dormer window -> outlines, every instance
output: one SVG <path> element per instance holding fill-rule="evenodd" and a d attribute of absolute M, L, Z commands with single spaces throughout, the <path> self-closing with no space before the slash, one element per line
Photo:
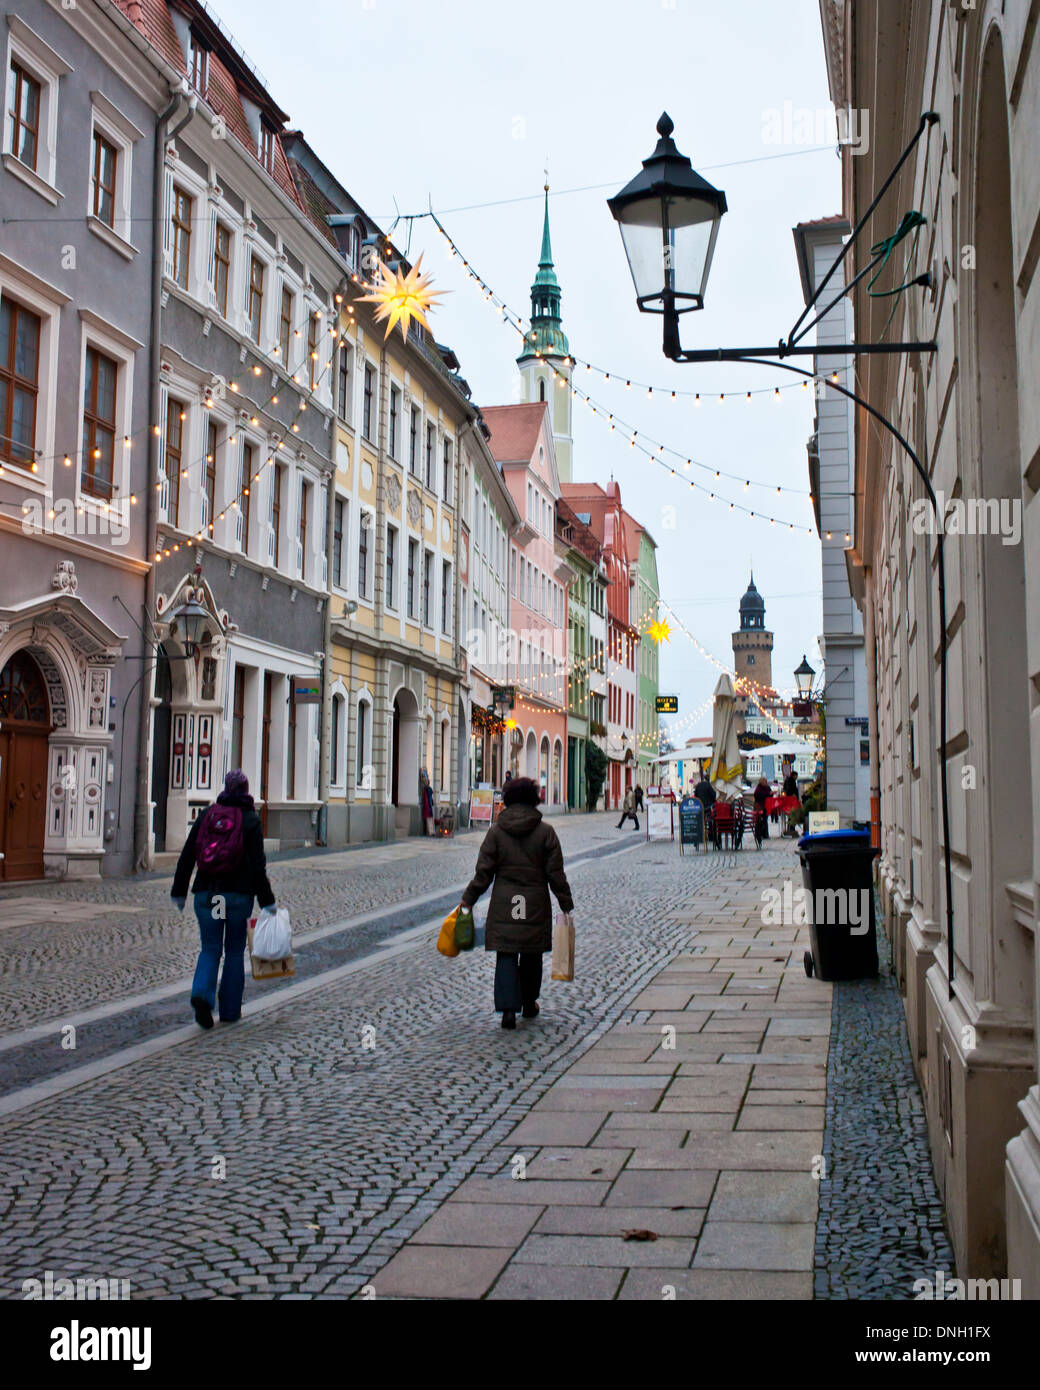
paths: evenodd
<path fill-rule="evenodd" d="M 274 129 L 265 121 L 261 119 L 258 144 L 258 159 L 266 171 L 273 174 L 274 168 Z"/>
<path fill-rule="evenodd" d="M 209 61 L 209 51 L 201 42 L 195 34 L 191 33 L 189 37 L 188 68 L 188 75 L 191 86 L 201 97 L 206 98 L 208 93 Z"/>

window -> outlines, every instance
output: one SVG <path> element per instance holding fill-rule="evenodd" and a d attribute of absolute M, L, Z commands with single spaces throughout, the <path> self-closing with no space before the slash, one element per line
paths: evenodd
<path fill-rule="evenodd" d="M 308 341 L 309 385 L 311 392 L 315 391 L 318 385 L 320 368 L 321 327 L 318 315 L 312 313 L 309 318 Z"/>
<path fill-rule="evenodd" d="M 288 719 L 286 734 L 287 778 L 287 786 L 286 793 L 289 800 L 295 799 L 296 793 L 296 745 L 297 723 L 297 707 L 294 681 L 290 676 L 289 683 Z"/>
<path fill-rule="evenodd" d="M 545 385 L 544 378 L 539 383 L 539 398 L 542 403 L 546 400 Z"/>
<path fill-rule="evenodd" d="M 389 434 L 389 443 L 388 447 L 390 457 L 396 460 L 397 454 L 398 421 L 399 415 L 400 393 L 396 386 L 390 387 Z"/>
<path fill-rule="evenodd" d="M 372 365 L 366 362 L 364 372 L 363 405 L 363 434 L 366 439 L 372 440 L 372 413 L 375 383 L 375 373 Z"/>
<path fill-rule="evenodd" d="M 357 709 L 356 772 L 356 787 L 360 789 L 370 789 L 371 778 L 366 775 L 369 764 L 368 752 L 369 736 L 369 703 L 365 700 L 360 700 Z"/>
<path fill-rule="evenodd" d="M 8 86 L 8 118 L 10 122 L 10 152 L 22 163 L 35 172 L 37 168 L 41 103 L 41 85 L 17 61 L 13 61 L 10 68 Z"/>
<path fill-rule="evenodd" d="M 510 591 L 511 595 L 516 596 L 516 567 L 517 553 L 515 549 L 511 548 L 510 553 Z"/>
<path fill-rule="evenodd" d="M 250 270 L 247 307 L 250 333 L 254 342 L 259 344 L 261 335 L 264 288 L 265 264 L 253 253 L 250 258 Z"/>
<path fill-rule="evenodd" d="M 214 247 L 213 281 L 216 306 L 223 317 L 227 317 L 231 254 L 231 231 L 226 225 L 218 221 L 215 234 Z"/>
<path fill-rule="evenodd" d="M 388 525 L 386 537 L 385 592 L 386 605 L 390 608 L 396 608 L 395 587 L 395 565 L 396 555 L 397 529 Z"/>
<path fill-rule="evenodd" d="M 234 676 L 233 699 L 231 730 L 231 768 L 241 768 L 242 764 L 246 667 L 236 664 Z"/>
<path fill-rule="evenodd" d="M 279 327 L 279 352 L 282 365 L 287 372 L 291 371 L 291 353 L 290 355 L 293 316 L 294 298 L 290 290 L 283 285 L 281 296 Z"/>
<path fill-rule="evenodd" d="M 434 455 L 435 426 L 428 422 L 426 433 L 425 481 L 428 488 L 433 488 Z"/>
<path fill-rule="evenodd" d="M 331 755 L 330 760 L 332 785 L 342 784 L 343 779 L 340 772 L 340 761 L 342 746 L 342 729 L 345 701 L 341 695 L 334 695 L 332 702 L 331 741 Z"/>
<path fill-rule="evenodd" d="M 170 397 L 167 404 L 167 422 L 165 448 L 165 469 L 168 486 L 167 516 L 169 523 L 178 526 L 180 485 L 183 462 L 183 427 L 186 414 L 184 404 Z"/>
<path fill-rule="evenodd" d="M 451 628 L 450 622 L 451 608 L 451 564 L 445 560 L 442 564 L 442 602 L 441 627 L 444 634 L 450 634 Z"/>
<path fill-rule="evenodd" d="M 445 439 L 444 444 L 443 465 L 444 469 L 443 486 L 443 499 L 450 502 L 452 497 L 452 443 L 450 439 Z"/>
<path fill-rule="evenodd" d="M 41 319 L 16 302 L 4 296 L 0 300 L 0 456 L 17 464 L 31 466 L 35 457 L 36 417 L 39 386 L 39 352 L 41 333 Z"/>
<path fill-rule="evenodd" d="M 83 419 L 83 451 L 81 465 L 81 488 L 88 495 L 108 500 L 113 496 L 117 363 L 93 347 L 87 347 Z"/>
<path fill-rule="evenodd" d="M 208 88 L 209 64 L 209 51 L 204 47 L 195 34 L 189 34 L 188 56 L 188 74 L 191 85 L 196 92 L 204 98 L 207 96 Z"/>
<path fill-rule="evenodd" d="M 114 226 L 116 195 L 116 181 L 117 149 L 95 129 L 93 136 L 92 189 L 92 207 L 93 215 L 110 227 Z"/>
<path fill-rule="evenodd" d="M 175 186 L 173 196 L 173 277 L 178 285 L 186 289 L 188 285 L 190 253 L 192 210 L 192 198 L 182 187 Z"/>
<path fill-rule="evenodd" d="M 410 413 L 409 471 L 413 475 L 417 475 L 418 469 L 419 427 L 420 414 L 418 407 L 413 406 Z"/>
<path fill-rule="evenodd" d="M 301 476 L 298 506 L 298 565 L 301 578 L 306 579 L 307 567 L 307 538 L 308 516 L 310 497 L 310 488 L 306 480 Z"/>
<path fill-rule="evenodd" d="M 342 420 L 348 421 L 350 416 L 351 372 L 351 357 L 352 349 L 344 343 L 339 349 L 338 370 L 338 414 Z"/>
<path fill-rule="evenodd" d="M 284 465 L 276 464 L 274 470 L 274 476 L 272 490 L 271 522 L 273 534 L 273 563 L 276 569 L 279 565 L 280 555 L 281 517 L 283 477 L 285 469 Z"/>
<path fill-rule="evenodd" d="M 407 617 L 414 620 L 416 614 L 416 565 L 418 553 L 418 541 L 409 538 L 408 545 L 408 566 L 407 581 L 408 585 L 407 606 Z"/>
<path fill-rule="evenodd" d="M 432 575 L 433 555 L 431 551 L 425 549 L 424 554 L 423 579 L 423 596 L 422 619 L 425 626 L 431 626 L 430 618 L 431 612 L 430 606 Z"/>
<path fill-rule="evenodd" d="M 274 130 L 265 120 L 261 119 L 259 131 L 258 146 L 258 157 L 261 164 L 267 172 L 273 174 L 274 170 Z"/>
<path fill-rule="evenodd" d="M 358 591 L 360 596 L 367 596 L 368 544 L 368 534 L 371 518 L 369 513 L 362 512 L 360 520 L 359 539 Z"/>
<path fill-rule="evenodd" d="M 241 541 L 242 551 L 248 555 L 250 542 L 251 497 L 255 464 L 255 448 L 250 442 L 243 442 L 242 457 L 241 495 L 239 499 L 239 506 L 242 520 Z"/>
<path fill-rule="evenodd" d="M 204 465 L 204 494 L 206 505 L 204 513 L 204 524 L 212 534 L 215 519 L 216 471 L 217 464 L 218 432 L 216 423 L 210 420 L 207 426 L 207 444 Z"/>
<path fill-rule="evenodd" d="M 333 549 L 333 581 L 336 586 L 343 587 L 343 543 L 345 523 L 345 502 L 340 498 L 336 498 L 334 502 Z"/>

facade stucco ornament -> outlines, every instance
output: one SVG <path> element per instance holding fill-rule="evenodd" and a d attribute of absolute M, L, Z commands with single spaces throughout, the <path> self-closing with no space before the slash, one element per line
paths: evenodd
<path fill-rule="evenodd" d="M 78 579 L 76 575 L 74 562 L 70 560 L 64 560 L 57 563 L 52 580 L 52 587 L 62 593 L 74 595 L 78 587 Z"/>
<path fill-rule="evenodd" d="M 407 510 L 408 520 L 413 527 L 417 527 L 421 514 L 421 503 L 420 498 L 417 492 L 413 490 L 408 493 Z"/>
<path fill-rule="evenodd" d="M 388 477 L 387 486 L 387 498 L 389 507 L 392 512 L 397 513 L 399 509 L 401 494 L 401 486 L 400 482 L 396 476 L 392 474 Z"/>

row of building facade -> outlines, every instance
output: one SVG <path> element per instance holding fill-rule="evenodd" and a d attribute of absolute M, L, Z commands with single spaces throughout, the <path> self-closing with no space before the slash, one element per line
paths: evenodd
<path fill-rule="evenodd" d="M 421 832 L 438 803 L 467 815 L 471 788 L 520 774 L 539 778 L 547 809 L 586 808 L 586 749 L 595 742 L 608 757 L 610 805 L 648 771 L 657 751 L 657 650 L 645 633 L 658 614 L 654 539 L 622 508 L 619 488 L 572 481 L 570 361 L 549 237 L 548 198 L 529 334 L 519 358 L 523 403 L 479 408 L 451 351 L 416 322 L 387 336 L 363 300 L 379 263 L 404 264 L 399 252 L 274 101 L 264 81 L 202 0 L 24 0 L 6 17 L 0 306 L 0 879 L 124 873 L 176 848 L 231 766 L 247 771 L 270 842 L 337 844 Z"/>
<path fill-rule="evenodd" d="M 1040 948 L 1040 421 L 1035 384 L 1040 318 L 1040 182 L 1035 140 L 1040 89 L 1035 5 L 988 0 L 959 4 L 921 0 L 894 7 L 881 0 L 820 0 L 830 90 L 836 109 L 870 115 L 870 150 L 843 149 L 843 221 L 808 228 L 816 242 L 856 225 L 921 127 L 924 113 L 934 113 L 849 257 L 849 276 L 858 279 L 873 246 L 913 207 L 926 219 L 903 281 L 927 271 L 930 283 L 892 301 L 854 289 L 850 318 L 830 339 L 935 343 L 934 352 L 858 358 L 854 389 L 878 415 L 835 413 L 825 425 L 852 460 L 852 509 L 832 523 L 851 588 L 862 621 L 869 727 L 872 816 L 879 828 L 881 901 L 904 999 L 910 1047 L 924 1095 L 935 1172 L 961 1276 L 1017 1278 L 1021 1298 L 1040 1298 Z M 891 422 L 921 462 L 938 502 L 938 521 L 907 449 L 877 419 Z M 940 535 L 945 546 L 945 632 L 938 603 Z M 949 663 L 946 737 L 942 738 L 942 647 Z M 941 816 L 941 769 L 949 790 L 949 832 Z M 801 251 L 807 289 L 819 269 Z"/>

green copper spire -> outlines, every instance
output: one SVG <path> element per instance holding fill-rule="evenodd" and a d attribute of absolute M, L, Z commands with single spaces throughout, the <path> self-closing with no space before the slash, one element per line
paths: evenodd
<path fill-rule="evenodd" d="M 531 328 L 526 337 L 524 349 L 517 361 L 524 361 L 536 356 L 557 358 L 569 356 L 569 343 L 562 329 L 561 310 L 561 290 L 555 274 L 552 254 L 548 206 L 548 184 L 546 184 L 543 231 L 538 271 L 531 289 Z"/>

